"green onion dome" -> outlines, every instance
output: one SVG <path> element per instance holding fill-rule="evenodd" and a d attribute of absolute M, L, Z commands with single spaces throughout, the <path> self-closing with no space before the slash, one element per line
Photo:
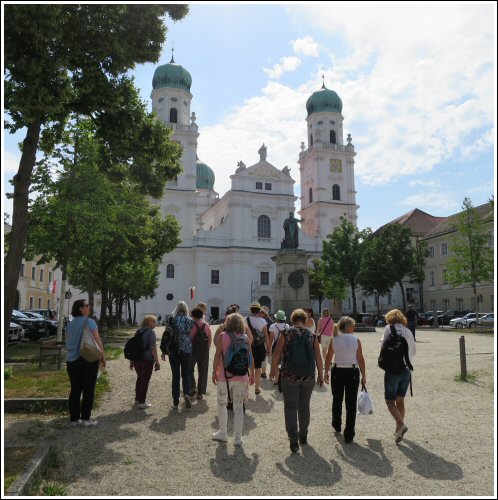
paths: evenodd
<path fill-rule="evenodd" d="M 306 108 L 309 115 L 316 112 L 342 112 L 342 101 L 336 92 L 328 89 L 323 85 L 321 89 L 313 93 L 308 99 L 306 103 Z"/>
<path fill-rule="evenodd" d="M 152 83 L 153 89 L 170 88 L 180 88 L 190 92 L 190 88 L 192 83 L 192 78 L 189 72 L 182 67 L 182 66 L 175 63 L 172 56 L 170 63 L 160 66 L 155 70 Z"/>
<path fill-rule="evenodd" d="M 212 190 L 214 185 L 215 179 L 215 175 L 212 169 L 208 165 L 201 161 L 197 157 L 196 164 L 196 177 L 197 175 L 196 184 L 197 189 L 207 189 Z"/>

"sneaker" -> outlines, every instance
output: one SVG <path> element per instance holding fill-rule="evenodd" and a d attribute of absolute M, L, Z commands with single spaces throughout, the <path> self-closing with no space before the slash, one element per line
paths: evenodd
<path fill-rule="evenodd" d="M 256 395 L 258 395 L 262 392 L 261 391 L 260 389 L 256 389 L 255 392 Z"/>
<path fill-rule="evenodd" d="M 69 427 L 76 427 L 81 425 L 83 420 L 79 419 L 75 421 L 70 421 L 69 423 Z"/>
<path fill-rule="evenodd" d="M 135 401 L 134 405 L 133 403 L 133 408 L 136 409 L 140 408 L 139 407 L 139 403 L 140 405 L 139 401 Z"/>
<path fill-rule="evenodd" d="M 334 431 L 336 434 L 341 433 L 341 429 L 334 426 L 332 426 L 334 430 Z"/>
<path fill-rule="evenodd" d="M 299 444 L 296 440 L 296 442 L 291 442 L 290 445 L 290 449 L 292 453 L 296 453 L 299 449 Z"/>
<path fill-rule="evenodd" d="M 348 444 L 353 442 L 353 438 L 345 438 L 345 443 L 346 443 Z"/>
<path fill-rule="evenodd" d="M 138 405 L 138 408 L 141 409 L 146 409 L 151 407 L 152 405 L 151 403 L 145 402 L 146 403 L 142 403 Z"/>
<path fill-rule="evenodd" d="M 400 429 L 396 434 L 395 441 L 397 443 L 401 442 L 405 433 L 407 432 L 408 428 L 407 426 L 403 424 L 403 425 Z"/>
<path fill-rule="evenodd" d="M 190 397 L 187 395 L 184 396 L 185 404 L 187 409 L 190 409 L 192 405 L 191 402 Z"/>
<path fill-rule="evenodd" d="M 212 439 L 216 441 L 227 442 L 228 440 L 226 433 L 224 433 L 220 430 L 212 434 Z"/>
<path fill-rule="evenodd" d="M 89 419 L 87 420 L 82 420 L 82 425 L 85 427 L 92 427 L 97 426 L 98 422 L 97 420 Z"/>
<path fill-rule="evenodd" d="M 190 397 L 192 397 L 196 395 L 197 393 L 197 389 L 193 388 L 194 389 L 191 389 L 190 393 Z"/>
<path fill-rule="evenodd" d="M 173 402 L 173 409 L 178 409 L 179 405 L 179 402 Z"/>
<path fill-rule="evenodd" d="M 242 439 L 240 438 L 235 438 L 234 443 L 235 446 L 242 446 Z"/>

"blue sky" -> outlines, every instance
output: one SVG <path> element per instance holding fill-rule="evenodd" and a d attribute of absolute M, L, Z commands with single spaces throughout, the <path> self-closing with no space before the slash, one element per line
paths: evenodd
<path fill-rule="evenodd" d="M 222 195 L 230 186 L 230 177 L 240 159 L 249 166 L 258 160 L 257 151 L 263 142 L 268 146 L 268 160 L 279 168 L 288 165 L 298 188 L 299 176 L 297 161 L 300 142 L 306 140 L 306 99 L 321 86 L 321 73 L 325 74 L 325 84 L 342 98 L 345 134 L 351 133 L 357 154 L 355 168 L 359 226 L 375 228 L 417 207 L 439 217 L 458 212 L 465 196 L 470 197 L 475 205 L 485 203 L 494 192 L 496 81 L 495 5 L 434 4 L 353 4 L 321 3 L 283 5 L 191 5 L 190 14 L 181 22 L 168 22 L 169 31 L 159 64 L 169 63 L 173 41 L 176 61 L 192 74 L 192 110 L 196 112 L 199 129 L 199 157 L 214 169 L 216 176 L 215 189 Z M 4 153 L 4 181 L 8 181 L 17 170 L 19 155 L 17 145 L 23 135 L 6 136 Z M 133 74 L 144 101 L 150 105 L 151 80 L 157 63 L 136 67 Z M 4 210 L 10 212 L 12 203 L 4 201 Z"/>

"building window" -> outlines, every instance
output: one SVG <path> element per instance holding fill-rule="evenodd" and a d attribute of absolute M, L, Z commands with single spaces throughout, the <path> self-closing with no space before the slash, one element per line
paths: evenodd
<path fill-rule="evenodd" d="M 172 123 L 177 123 L 178 119 L 178 113 L 177 109 L 173 107 L 173 108 L 170 109 L 170 117 L 169 122 Z"/>
<path fill-rule="evenodd" d="M 336 184 L 334 184 L 332 188 L 332 199 L 335 200 L 340 200 L 340 186 Z"/>
<path fill-rule="evenodd" d="M 34 264 L 32 268 L 31 278 L 32 280 L 36 280 L 36 267 Z"/>
<path fill-rule="evenodd" d="M 260 272 L 260 285 L 268 286 L 269 284 L 269 272 Z"/>
<path fill-rule="evenodd" d="M 166 268 L 166 278 L 174 278 L 175 276 L 175 268 L 173 264 L 168 264 Z"/>
<path fill-rule="evenodd" d="M 256 189 L 262 190 L 263 188 L 263 183 L 261 182 L 256 182 Z"/>
<path fill-rule="evenodd" d="M 265 183 L 265 190 L 267 190 L 271 191 L 272 189 L 272 184 L 270 183 Z"/>
<path fill-rule="evenodd" d="M 53 272 L 51 271 L 49 271 L 49 280 L 48 278 L 49 283 L 52 283 L 53 279 L 52 280 L 53 276 Z"/>
<path fill-rule="evenodd" d="M 446 242 L 442 242 L 444 243 L 441 243 L 441 256 L 445 256 L 448 255 L 448 247 Z"/>
<path fill-rule="evenodd" d="M 50 309 L 51 307 L 51 300 L 49 299 L 47 299 L 47 308 Z"/>
<path fill-rule="evenodd" d="M 330 130 L 330 143 L 335 144 L 336 144 L 336 134 L 335 130 Z"/>
<path fill-rule="evenodd" d="M 475 297 L 471 297 L 471 310 L 474 311 L 476 310 Z"/>
<path fill-rule="evenodd" d="M 447 269 L 444 269 L 444 267 L 441 271 L 442 280 L 441 283 L 442 285 L 446 285 L 447 283 Z"/>
<path fill-rule="evenodd" d="M 257 226 L 258 238 L 271 238 L 271 226 L 270 219 L 267 215 L 262 215 L 258 217 Z"/>
<path fill-rule="evenodd" d="M 490 246 L 494 246 L 494 231 L 492 230 L 488 232 L 489 239 L 488 240 L 488 245 Z"/>
<path fill-rule="evenodd" d="M 407 288 L 406 291 L 406 301 L 409 303 L 414 303 L 414 299 L 415 289 L 413 288 Z"/>
<path fill-rule="evenodd" d="M 219 284 L 220 282 L 219 274 L 219 270 L 213 270 L 215 269 L 211 270 L 211 284 Z"/>
<path fill-rule="evenodd" d="M 34 298 L 32 297 L 30 297 L 29 302 L 29 309 L 33 309 L 34 307 Z"/>
<path fill-rule="evenodd" d="M 464 302 L 463 298 L 457 298 L 456 301 L 456 309 L 459 310 L 463 310 L 464 308 Z"/>
<path fill-rule="evenodd" d="M 429 276 L 430 286 L 433 287 L 435 286 L 435 271 L 430 271 Z"/>
<path fill-rule="evenodd" d="M 21 264 L 20 273 L 20 277 L 24 277 L 25 264 L 23 263 Z"/>
<path fill-rule="evenodd" d="M 445 311 L 449 309 L 449 299 L 443 299 L 443 310 Z"/>
<path fill-rule="evenodd" d="M 309 189 L 309 202 L 312 203 L 313 201 L 313 192 L 311 186 Z"/>
<path fill-rule="evenodd" d="M 42 269 L 40 269 L 40 283 L 43 283 L 44 279 L 44 270 Z"/>
<path fill-rule="evenodd" d="M 313 134 L 310 134 L 310 146 L 314 145 L 313 144 Z"/>
<path fill-rule="evenodd" d="M 432 311 L 436 310 L 436 300 L 430 300 L 430 304 L 431 310 Z"/>
<path fill-rule="evenodd" d="M 40 297 L 38 300 L 38 308 L 41 309 L 42 307 L 42 300 Z"/>
<path fill-rule="evenodd" d="M 435 255 L 435 250 L 434 246 L 429 246 L 428 251 L 430 259 L 431 257 L 432 259 Z"/>

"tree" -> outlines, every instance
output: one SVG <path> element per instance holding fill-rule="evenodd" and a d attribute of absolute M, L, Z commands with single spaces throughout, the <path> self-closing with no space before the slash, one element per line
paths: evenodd
<path fill-rule="evenodd" d="M 473 206 L 470 199 L 465 197 L 462 207 L 462 212 L 455 216 L 451 224 L 453 228 L 457 230 L 458 234 L 453 240 L 450 250 L 453 255 L 448 260 L 447 280 L 454 286 L 464 285 L 471 286 L 473 290 L 476 312 L 479 312 L 479 304 L 477 292 L 478 283 L 493 281 L 494 261 L 493 253 L 488 244 L 489 236 L 482 226 L 483 222 L 490 220 L 489 215 L 484 220 Z"/>
<path fill-rule="evenodd" d="M 4 41 L 5 83 L 4 106 L 10 120 L 5 127 L 12 133 L 25 127 L 26 131 L 18 173 L 14 176 L 13 209 L 11 242 L 5 260 L 5 279 L 4 283 L 5 303 L 4 328 L 7 332 L 14 303 L 18 278 L 27 236 L 29 194 L 38 149 L 49 155 L 61 137 L 70 114 L 74 112 L 92 119 L 98 128 L 97 134 L 108 146 L 108 161 L 103 167 L 112 167 L 113 174 L 122 174 L 130 165 L 130 157 L 122 147 L 122 138 L 133 134 L 137 123 L 136 119 L 144 116 L 134 101 L 126 99 L 134 90 L 132 81 L 124 75 L 137 64 L 157 61 L 165 38 L 166 28 L 162 18 L 167 13 L 174 21 L 182 18 L 189 12 L 186 5 L 133 5 L 51 4 L 47 5 L 21 4 L 7 4 L 4 10 Z M 151 176 L 144 176 L 144 189 L 157 197 L 160 187 L 151 182 Z M 133 172 L 138 181 L 140 172 Z"/>
<path fill-rule="evenodd" d="M 320 259 L 313 259 L 313 268 L 309 269 L 308 268 L 310 297 L 311 298 L 319 302 L 319 314 L 321 314 L 323 300 L 326 298 L 338 300 L 343 300 L 346 295 L 346 288 L 347 284 L 343 281 L 328 276 L 325 270 L 325 263 Z"/>
<path fill-rule="evenodd" d="M 369 236 L 371 232 L 369 228 L 361 231 L 347 219 L 341 216 L 341 223 L 323 243 L 322 258 L 325 268 L 325 272 L 329 278 L 337 283 L 345 283 L 350 286 L 353 300 L 353 315 L 357 317 L 356 289 L 358 285 L 358 275 L 361 269 L 362 243 Z"/>
<path fill-rule="evenodd" d="M 414 252 L 413 265 L 411 270 L 408 275 L 412 282 L 418 284 L 419 292 L 419 301 L 421 310 L 424 310 L 423 287 L 423 283 L 425 279 L 425 265 L 427 257 L 429 256 L 428 245 L 426 241 L 420 241 L 417 237 L 415 244 Z"/>

